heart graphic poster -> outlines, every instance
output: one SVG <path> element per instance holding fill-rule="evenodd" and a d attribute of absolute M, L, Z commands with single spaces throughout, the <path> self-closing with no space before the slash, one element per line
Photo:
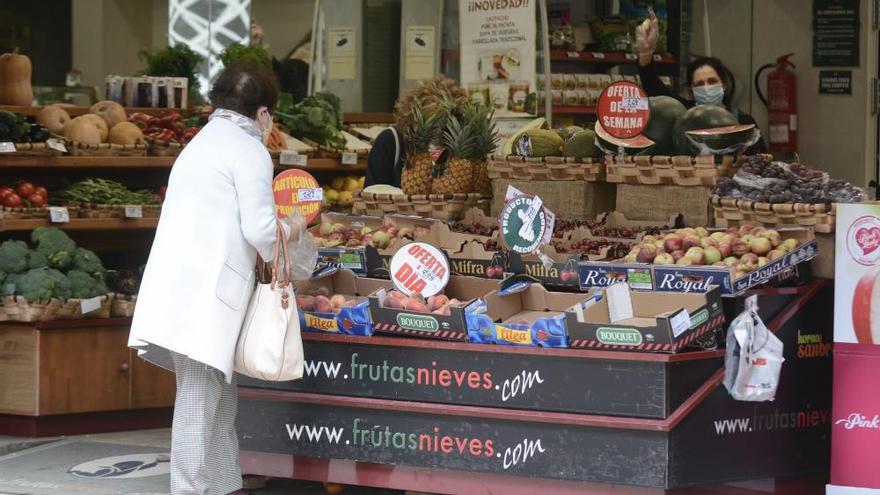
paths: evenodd
<path fill-rule="evenodd" d="M 880 205 L 864 204 L 839 204 L 837 208 L 835 268 L 835 342 L 866 344 L 880 344 Z"/>

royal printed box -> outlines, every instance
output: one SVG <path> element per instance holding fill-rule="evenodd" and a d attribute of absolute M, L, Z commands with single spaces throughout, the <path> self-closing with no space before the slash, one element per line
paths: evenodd
<path fill-rule="evenodd" d="M 725 322 L 719 287 L 712 287 L 708 292 L 688 294 L 630 290 L 627 284 L 619 283 L 606 289 L 580 312 L 574 310 L 569 312 L 567 322 L 572 348 L 642 352 L 676 353 L 690 346 L 715 347 L 715 333 L 723 327 Z"/>
<path fill-rule="evenodd" d="M 475 303 L 481 298 L 498 288 L 498 282 L 483 278 L 451 275 L 448 284 L 443 292 L 448 298 L 461 300 L 459 304 L 450 306 L 449 315 L 409 311 L 386 307 L 387 290 L 381 289 L 370 295 L 370 309 L 376 333 L 443 340 L 460 341 L 467 341 L 466 313 L 476 309 Z"/>
<path fill-rule="evenodd" d="M 351 270 L 329 270 L 330 275 L 295 284 L 301 327 L 305 331 L 320 333 L 337 333 L 364 336 L 373 335 L 373 326 L 367 296 L 381 289 L 391 288 L 391 281 L 357 277 Z M 325 307 L 322 312 L 315 301 L 320 297 L 328 298 L 325 304 L 332 304 L 334 296 L 343 296 L 347 303 L 329 311 Z"/>
<path fill-rule="evenodd" d="M 538 284 L 531 283 L 525 286 L 523 290 L 518 291 L 507 289 L 493 291 L 475 305 L 473 310 L 466 314 L 469 341 L 474 343 L 565 348 L 569 346 L 569 337 L 566 326 L 567 311 L 574 306 L 580 306 L 592 298 L 585 294 L 550 292 Z"/>

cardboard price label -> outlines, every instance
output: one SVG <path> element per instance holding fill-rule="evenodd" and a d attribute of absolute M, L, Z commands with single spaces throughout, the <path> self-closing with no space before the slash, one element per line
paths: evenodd
<path fill-rule="evenodd" d="M 357 165 L 358 161 L 358 155 L 355 153 L 351 153 L 347 152 L 342 154 L 341 161 L 342 165 Z"/>
<path fill-rule="evenodd" d="M 0 142 L 0 153 L 12 153 L 16 152 L 16 148 L 14 143 L 12 142 Z"/>
<path fill-rule="evenodd" d="M 308 157 L 289 150 L 284 150 L 280 152 L 279 163 L 282 165 L 306 167 L 308 163 Z"/>
<path fill-rule="evenodd" d="M 143 217 L 143 209 L 141 205 L 125 205 L 125 218 L 139 219 Z"/>
<path fill-rule="evenodd" d="M 294 212 L 300 213 L 309 224 L 320 212 L 323 199 L 323 191 L 315 178 L 306 171 L 298 169 L 290 169 L 282 172 L 276 176 L 273 182 L 273 191 L 277 214 L 279 218 L 284 219 Z"/>
<path fill-rule="evenodd" d="M 80 303 L 81 314 L 87 314 L 97 310 L 101 308 L 101 296 L 87 299 L 81 299 Z"/>
<path fill-rule="evenodd" d="M 50 221 L 53 223 L 67 223 L 70 221 L 69 210 L 65 207 L 49 207 Z"/>
<path fill-rule="evenodd" d="M 390 273 L 392 281 L 397 289 L 407 295 L 411 295 L 417 292 L 424 297 L 435 295 L 442 291 L 449 281 L 449 267 L 448 260 L 440 250 L 428 244 L 416 242 L 408 244 L 398 250 L 392 258 L 390 266 Z"/>
<path fill-rule="evenodd" d="M 51 138 L 46 141 L 47 146 L 51 149 L 57 151 L 61 153 L 67 153 L 67 149 L 65 145 L 61 140 L 55 138 Z"/>
<path fill-rule="evenodd" d="M 647 127 L 650 117 L 649 99 L 643 89 L 635 83 L 628 81 L 619 81 L 608 86 L 599 97 L 597 108 L 598 121 L 603 130 L 614 137 L 625 139 L 637 136 Z"/>

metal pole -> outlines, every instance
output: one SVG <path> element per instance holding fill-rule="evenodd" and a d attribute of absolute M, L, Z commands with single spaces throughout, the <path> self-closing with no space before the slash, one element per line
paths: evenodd
<path fill-rule="evenodd" d="M 316 0 L 313 15 L 312 30 L 311 30 L 309 75 L 307 89 L 307 95 L 312 95 L 314 88 L 314 79 L 317 74 L 320 78 L 321 69 L 318 65 L 318 57 L 319 51 L 318 40 L 323 38 L 318 36 L 318 31 L 319 27 L 318 23 L 319 19 L 319 13 L 322 8 L 322 0 Z"/>
<path fill-rule="evenodd" d="M 548 13 L 546 4 L 546 0 L 538 0 L 541 26 L 543 65 L 543 71 L 545 94 L 545 113 L 548 124 L 552 129 L 552 95 L 550 58 L 549 39 L 549 30 Z"/>

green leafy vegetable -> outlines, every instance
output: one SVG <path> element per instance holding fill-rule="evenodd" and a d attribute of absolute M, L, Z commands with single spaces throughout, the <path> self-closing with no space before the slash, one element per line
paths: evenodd
<path fill-rule="evenodd" d="M 254 62 L 263 65 L 272 70 L 272 62 L 270 57 L 266 50 L 261 46 L 257 45 L 243 45 L 239 43 L 232 43 L 219 54 L 219 58 L 226 68 L 231 64 L 238 61 L 245 61 Z"/>
<path fill-rule="evenodd" d="M 96 179 L 88 179 L 69 186 L 60 192 L 58 196 L 61 200 L 73 203 L 84 203 L 114 205 L 145 205 L 158 203 L 158 199 L 150 190 L 131 191 L 119 182 L 98 178 Z"/>
<path fill-rule="evenodd" d="M 292 135 L 309 139 L 325 146 L 335 149 L 345 149 L 346 140 L 341 131 L 342 127 L 342 117 L 341 102 L 339 98 L 331 93 L 318 92 L 289 107 L 279 106 L 275 113 L 275 117 L 291 131 Z"/>
<path fill-rule="evenodd" d="M 200 85 L 197 77 L 198 67 L 202 62 L 203 58 L 184 44 L 177 44 L 173 46 L 151 49 L 153 50 L 144 49 L 138 52 L 138 56 L 148 66 L 138 74 L 140 75 L 179 77 L 186 77 L 188 81 L 188 94 L 192 102 L 200 101 L 199 89 Z"/>

